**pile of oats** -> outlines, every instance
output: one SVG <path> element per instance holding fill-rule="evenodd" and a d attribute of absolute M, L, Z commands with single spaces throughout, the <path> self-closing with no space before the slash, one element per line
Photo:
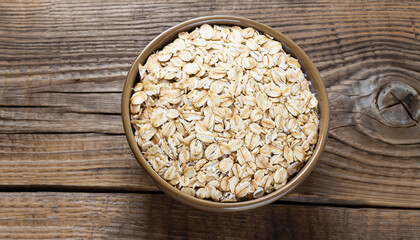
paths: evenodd
<path fill-rule="evenodd" d="M 298 61 L 283 51 L 281 43 L 251 28 L 246 28 L 223 26 L 212 26 L 205 24 L 190 33 L 185 32 L 179 33 L 178 38 L 156 53 L 151 55 L 144 66 L 139 65 L 140 82 L 134 86 L 130 109 L 136 140 L 148 162 L 157 173 L 172 185 L 187 194 L 200 198 L 223 202 L 233 202 L 260 197 L 285 185 L 288 179 L 295 174 L 310 157 L 317 141 L 319 124 L 317 108 L 318 101 L 310 91 L 308 83 Z"/>

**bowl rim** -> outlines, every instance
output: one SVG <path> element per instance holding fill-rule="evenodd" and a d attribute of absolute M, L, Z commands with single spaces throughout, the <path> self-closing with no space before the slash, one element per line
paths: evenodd
<path fill-rule="evenodd" d="M 329 105 L 326 90 L 318 71 L 315 66 L 303 50 L 289 38 L 278 31 L 264 24 L 248 19 L 240 17 L 227 15 L 214 15 L 191 19 L 178 24 L 166 30 L 153 39 L 141 52 L 131 66 L 126 78 L 123 89 L 121 103 L 121 112 L 124 131 L 131 150 L 138 162 L 157 186 L 163 191 L 175 199 L 188 205 L 202 210 L 223 212 L 245 210 L 268 204 L 286 195 L 301 183 L 312 171 L 319 160 L 322 151 L 326 142 L 329 124 Z M 232 203 L 224 203 L 201 199 L 186 194 L 171 185 L 157 174 L 147 162 L 135 140 L 130 120 L 130 115 L 129 104 L 133 86 L 135 84 L 138 72 L 138 64 L 141 60 L 144 62 L 151 53 L 162 48 L 165 45 L 173 40 L 177 33 L 184 31 L 188 31 L 203 24 L 234 25 L 245 27 L 251 27 L 262 33 L 266 33 L 281 43 L 286 52 L 297 58 L 305 70 L 304 72 L 316 91 L 318 101 L 319 101 L 318 109 L 320 116 L 320 124 L 318 137 L 318 141 L 311 157 L 296 174 L 290 181 L 280 188 L 260 198 Z"/>

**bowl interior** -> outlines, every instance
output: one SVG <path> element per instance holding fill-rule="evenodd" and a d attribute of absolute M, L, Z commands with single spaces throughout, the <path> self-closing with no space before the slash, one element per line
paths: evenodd
<path fill-rule="evenodd" d="M 244 210 L 261 206 L 270 203 L 287 194 L 292 190 L 310 174 L 318 160 L 324 146 L 327 135 L 329 120 L 329 108 L 327 96 L 323 83 L 316 68 L 305 53 L 294 42 L 284 35 L 277 31 L 263 24 L 250 20 L 242 18 L 230 16 L 210 16 L 190 20 L 177 25 L 167 30 L 150 42 L 137 58 L 133 64 L 127 76 L 123 91 L 121 108 L 124 128 L 128 142 L 132 151 L 136 158 L 143 168 L 158 186 L 159 188 L 172 197 L 186 204 L 203 210 L 216 211 L 231 211 Z M 144 64 L 150 54 L 161 49 L 176 38 L 179 32 L 188 31 L 192 31 L 194 28 L 206 23 L 212 25 L 234 25 L 242 27 L 251 27 L 257 30 L 261 33 L 265 33 L 271 36 L 276 40 L 282 43 L 284 51 L 298 59 L 302 67 L 302 71 L 307 75 L 307 79 L 311 84 L 312 91 L 314 91 L 319 103 L 318 107 L 320 120 L 319 137 L 312 156 L 295 176 L 284 186 L 260 198 L 234 203 L 222 203 L 199 199 L 185 194 L 169 184 L 156 173 L 146 161 L 141 152 L 134 138 L 134 129 L 131 125 L 130 121 L 129 102 L 134 84 L 139 81 L 138 67 L 138 63 Z"/>

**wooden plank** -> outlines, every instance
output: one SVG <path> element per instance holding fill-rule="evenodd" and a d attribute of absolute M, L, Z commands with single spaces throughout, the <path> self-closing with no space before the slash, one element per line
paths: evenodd
<path fill-rule="evenodd" d="M 31 189 L 79 189 L 96 190 L 105 189 L 115 191 L 158 191 L 157 187 L 150 180 L 130 152 L 124 136 L 118 135 L 88 134 L 0 134 L 0 190 L 27 187 Z M 418 175 L 418 162 L 400 157 L 386 157 L 363 153 L 356 154 L 358 150 L 339 142 L 329 141 L 321 160 L 309 178 L 290 195 L 282 199 L 288 201 L 332 203 L 361 204 L 383 206 L 420 207 L 420 187 Z"/>
<path fill-rule="evenodd" d="M 131 63 L 144 46 L 160 32 L 175 24 L 193 17 L 215 14 L 231 14 L 247 17 L 272 26 L 292 38 L 306 51 L 320 71 L 328 92 L 331 104 L 331 129 L 326 148 L 319 165 L 307 180 L 287 200 L 310 202 L 327 202 L 409 207 L 420 207 L 420 141 L 415 133 L 419 133 L 419 126 L 406 110 L 413 103 L 401 101 L 396 116 L 405 118 L 391 119 L 378 110 L 377 100 L 380 90 L 392 82 L 403 83 L 420 92 L 420 49 L 419 34 L 420 22 L 418 1 L 340 3 L 333 1 L 311 2 L 297 2 L 231 1 L 227 4 L 201 3 L 178 1 L 159 3 L 132 1 L 102 3 L 94 1 L 87 3 L 81 1 L 57 2 L 45 1 L 0 2 L 0 188 L 25 187 L 29 189 L 62 188 L 110 189 L 125 191 L 140 191 L 157 190 L 131 156 L 124 137 L 119 113 L 120 93 L 126 73 Z M 399 126 L 402 120 L 408 121 L 411 126 Z"/>
<path fill-rule="evenodd" d="M 4 193 L 0 197 L 0 237 L 11 239 L 53 239 L 57 238 L 98 239 L 169 239 L 183 239 L 187 238 L 204 239 L 273 239 L 377 239 L 385 238 L 396 239 L 416 239 L 420 234 L 420 210 L 334 207 L 328 206 L 281 204 L 273 204 L 250 211 L 230 213 L 213 213 L 200 211 L 184 206 L 161 194 L 142 194 L 70 193 Z"/>
<path fill-rule="evenodd" d="M 45 189 L 47 187 L 59 188 L 86 189 L 122 191 L 139 191 L 158 190 L 140 167 L 129 150 L 125 136 L 117 135 L 89 134 L 20 134 L 14 135 L 0 134 L 0 169 L 0 188 L 7 189 L 26 186 Z"/>
<path fill-rule="evenodd" d="M 121 118 L 119 114 L 111 115 L 113 114 L 92 113 L 68 112 L 62 107 L 45 108 L 39 107 L 32 107 L 2 108 L 0 107 L 1 120 L 0 133 L 95 133 L 118 134 L 123 134 Z"/>

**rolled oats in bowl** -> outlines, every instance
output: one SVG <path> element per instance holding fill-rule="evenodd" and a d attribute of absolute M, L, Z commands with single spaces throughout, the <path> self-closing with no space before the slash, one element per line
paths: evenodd
<path fill-rule="evenodd" d="M 222 26 L 205 24 L 189 33 L 181 32 L 176 39 L 161 50 L 149 56 L 144 66 L 139 64 L 139 82 L 135 84 L 130 101 L 131 123 L 135 130 L 135 138 L 146 160 L 159 175 L 173 186 L 190 195 L 202 199 L 209 199 L 220 202 L 234 202 L 258 198 L 279 188 L 286 184 L 311 156 L 318 139 L 318 102 L 311 90 L 298 61 L 283 50 L 281 43 L 251 28 L 242 28 L 235 26 Z"/>

